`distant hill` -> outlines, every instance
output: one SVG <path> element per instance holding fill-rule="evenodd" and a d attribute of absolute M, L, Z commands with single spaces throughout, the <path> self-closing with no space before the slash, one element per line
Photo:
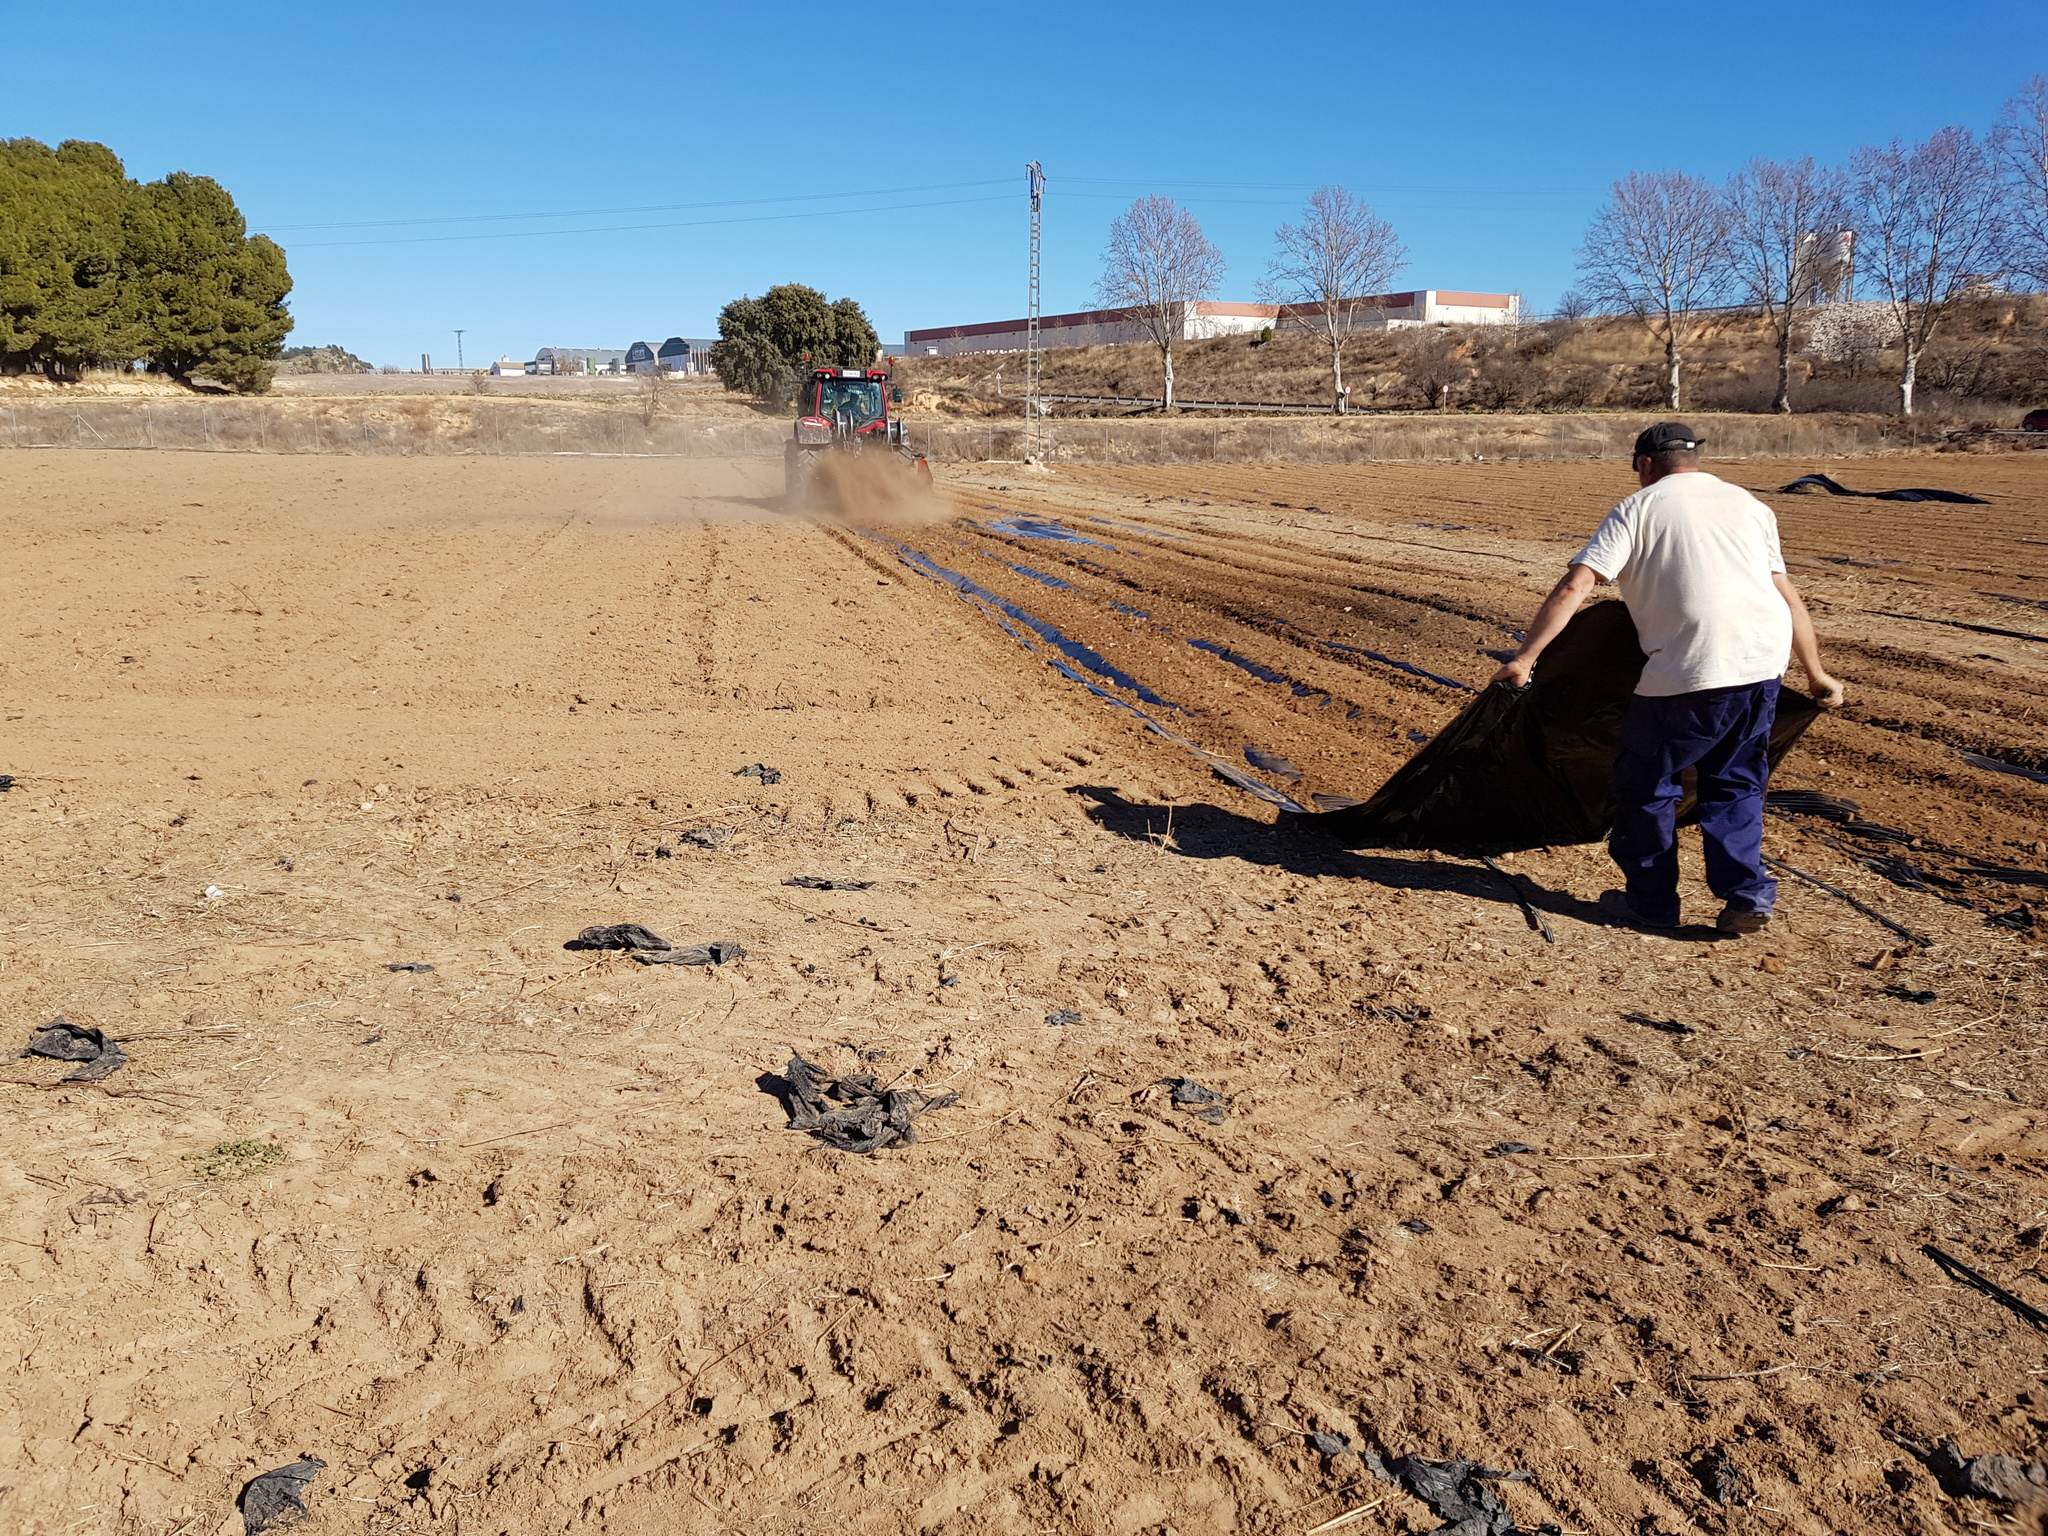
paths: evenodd
<path fill-rule="evenodd" d="M 274 367 L 277 375 L 308 374 L 357 374 L 374 372 L 372 366 L 338 345 L 298 346 L 285 349 Z"/>
<path fill-rule="evenodd" d="M 1644 326 L 1624 316 L 1534 321 L 1516 326 L 1435 326 L 1359 333 L 1347 349 L 1345 368 L 1356 408 L 1502 411 L 1659 410 L 1665 397 L 1661 351 Z M 2048 295 L 1996 295 L 1964 304 L 1944 323 L 1919 364 L 1919 399 L 1925 412 L 2017 423 L 2019 413 L 2048 406 Z M 1288 328 L 1268 342 L 1246 334 L 1189 342 L 1176 351 L 1177 392 L 1183 399 L 1328 404 L 1330 387 L 1328 350 L 1312 335 Z M 1896 411 L 1899 351 L 1883 333 L 1830 335 L 1810 320 L 1795 331 L 1792 404 L 1795 411 Z M 1686 352 L 1685 410 L 1767 411 L 1775 384 L 1776 360 L 1767 327 L 1754 313 L 1720 313 Z M 920 406 L 946 414 L 995 417 L 1020 414 L 1025 361 L 1019 352 L 902 359 L 894 365 L 898 381 Z M 1048 349 L 1044 354 L 1044 389 L 1050 394 L 1156 399 L 1160 386 L 1159 354 L 1148 345 Z M 1060 415 L 1123 415 L 1142 408 L 1070 403 L 1056 408 Z"/>

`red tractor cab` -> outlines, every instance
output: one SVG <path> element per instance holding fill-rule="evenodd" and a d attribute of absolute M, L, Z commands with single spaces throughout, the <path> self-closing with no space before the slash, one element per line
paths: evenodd
<path fill-rule="evenodd" d="M 813 495 L 822 454 L 888 452 L 923 483 L 930 483 L 930 469 L 924 457 L 913 452 L 905 442 L 904 423 L 890 412 L 890 406 L 901 401 L 901 390 L 892 386 L 887 370 L 852 368 L 811 368 L 799 384 L 797 417 L 792 437 L 785 448 L 786 492 L 792 506 Z"/>

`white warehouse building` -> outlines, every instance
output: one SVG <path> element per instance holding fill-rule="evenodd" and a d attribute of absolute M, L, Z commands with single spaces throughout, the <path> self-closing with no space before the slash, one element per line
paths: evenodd
<path fill-rule="evenodd" d="M 1519 295 L 1441 290 L 1418 290 L 1357 298 L 1354 327 L 1380 329 L 1436 324 L 1509 324 L 1520 317 Z M 1179 335 L 1189 341 L 1297 324 L 1321 324 L 1318 312 L 1298 306 L 1201 301 L 1182 306 Z M 1042 316 L 1039 343 L 1047 348 L 1143 343 L 1152 339 L 1133 309 L 1111 309 Z M 903 351 L 912 356 L 948 356 L 966 353 L 1022 351 L 1026 343 L 1026 320 L 1021 319 L 907 331 Z"/>

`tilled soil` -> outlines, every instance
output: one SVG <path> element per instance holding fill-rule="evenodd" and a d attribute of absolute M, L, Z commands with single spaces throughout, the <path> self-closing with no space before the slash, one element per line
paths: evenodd
<path fill-rule="evenodd" d="M 1860 802 L 1857 821 L 1772 818 L 1769 849 L 1928 941 L 1924 948 L 1796 880 L 1766 937 L 1646 937 L 1601 922 L 1599 848 L 1538 849 L 1502 863 L 1346 848 L 1276 823 L 1273 799 L 1368 792 L 1465 702 L 1601 510 L 1629 488 L 1615 465 L 1203 467 L 956 476 L 957 521 L 792 520 L 773 464 L 68 454 L 0 457 L 16 524 L 4 671 L 10 909 L 0 988 L 19 1041 L 56 1014 L 122 1040 L 129 1064 L 100 1084 L 60 1084 L 71 1063 L 21 1061 L 0 1143 L 0 1342 L 14 1357 L 0 1419 L 0 1509 L 17 1531 L 238 1532 L 237 1492 L 259 1471 L 318 1456 L 308 1532 L 1211 1532 L 1431 1531 L 1441 1522 L 1334 1445 L 1528 1469 L 1496 1490 L 1523 1527 L 1605 1532 L 2039 1529 L 2038 1512 L 1948 1491 L 1924 1461 L 1940 1444 L 2041 1459 L 2048 1194 L 2039 904 L 2048 786 L 1961 757 L 2042 768 L 2046 471 L 2037 461 L 1926 456 L 1812 466 L 1854 485 L 1941 484 L 1990 497 L 1985 508 L 1773 497 L 1850 708 L 1816 726 L 1779 781 Z M 790 1056 L 957 1103 L 921 1115 L 915 1144 L 855 1155 L 784 1128 Z M 746 958 L 699 968 L 561 947 L 587 926 L 634 921 L 680 946 L 736 941 Z"/>

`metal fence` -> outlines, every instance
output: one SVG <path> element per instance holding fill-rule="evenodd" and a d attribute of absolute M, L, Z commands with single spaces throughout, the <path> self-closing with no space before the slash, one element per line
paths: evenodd
<path fill-rule="evenodd" d="M 1046 422 L 1047 462 L 1115 465 L 1217 462 L 1328 463 L 1626 459 L 1636 434 L 1662 416 L 1641 414 L 1498 417 L 1416 412 L 1413 416 L 1093 421 Z M 1945 430 L 1894 417 L 1831 414 L 1787 417 L 1719 415 L 1696 417 L 1716 459 L 1833 457 L 1940 445 Z M 910 444 L 936 462 L 1016 462 L 1024 454 L 1025 426 L 1016 422 L 938 423 L 913 421 L 907 427 Z"/>
<path fill-rule="evenodd" d="M 395 395 L 372 400 L 304 398 L 32 401 L 0 406 L 0 447 L 380 455 L 636 455 L 691 457 L 780 457 L 789 438 L 788 422 L 775 417 L 721 420 L 648 409 L 639 402 L 606 403 L 458 396 Z M 1049 462 L 1104 465 L 1221 462 L 1328 463 L 1595 459 L 1625 456 L 1635 434 L 1657 417 L 1645 414 L 1496 417 L 1419 413 L 1413 416 L 1052 421 L 1045 424 Z M 1831 457 L 1937 445 L 1943 430 L 1896 417 L 1829 413 L 1788 417 L 1717 415 L 1700 418 L 1715 458 Z M 945 422 L 911 420 L 906 441 L 936 463 L 1020 462 L 1026 449 L 1023 421 Z"/>
<path fill-rule="evenodd" d="M 634 409 L 438 397 L 396 397 L 381 401 L 213 400 L 33 402 L 0 406 L 0 448 L 148 449 L 303 454 L 402 455 L 543 455 L 564 453 L 717 457 L 780 455 L 789 427 L 778 420 L 707 421 Z"/>

